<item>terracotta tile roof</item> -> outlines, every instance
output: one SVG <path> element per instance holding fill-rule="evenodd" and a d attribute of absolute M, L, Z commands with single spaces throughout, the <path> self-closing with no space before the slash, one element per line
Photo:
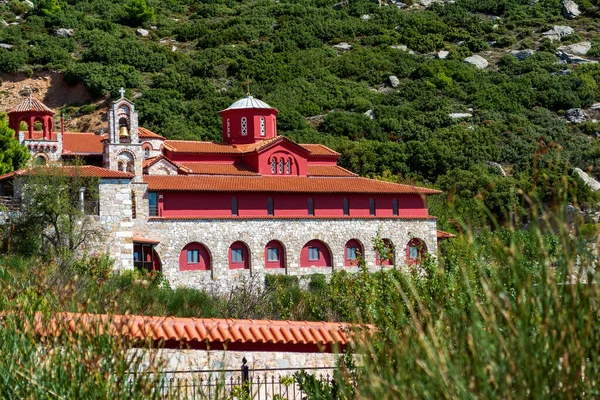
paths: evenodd
<path fill-rule="evenodd" d="M 220 164 L 194 163 L 191 162 L 187 163 L 178 163 L 186 168 L 190 174 L 210 175 L 238 175 L 247 176 L 258 175 L 258 174 L 245 165 L 240 163 L 228 164 Z"/>
<path fill-rule="evenodd" d="M 311 155 L 320 156 L 338 156 L 341 154 L 321 144 L 302 144 L 300 145 L 310 151 Z"/>
<path fill-rule="evenodd" d="M 209 154 L 241 154 L 241 151 L 230 144 L 224 143 L 199 141 L 177 140 L 165 140 L 165 148 L 175 153 Z"/>
<path fill-rule="evenodd" d="M 63 136 L 63 154 L 67 155 L 71 154 L 75 155 L 88 154 L 103 154 L 103 140 L 107 139 L 107 135 L 99 135 L 92 133 L 81 133 L 65 132 Z"/>
<path fill-rule="evenodd" d="M 165 138 L 147 129 L 142 127 L 138 127 L 138 137 L 140 138 L 153 139 L 160 139 L 165 140 Z"/>
<path fill-rule="evenodd" d="M 138 340 L 173 341 L 188 343 L 230 343 L 308 345 L 344 345 L 349 344 L 360 326 L 351 324 L 320 322 L 256 320 L 208 319 L 123 315 L 58 313 L 46 318 L 40 313 L 36 313 L 34 321 L 34 333 L 43 336 L 57 336 L 63 333 L 86 331 L 127 337 Z M 375 328 L 371 325 L 364 325 L 363 328 L 373 332 Z"/>
<path fill-rule="evenodd" d="M 443 231 L 437 230 L 436 234 L 437 238 L 438 239 L 442 239 L 453 238 L 457 236 L 457 235 Z"/>
<path fill-rule="evenodd" d="M 8 113 L 19 112 L 26 112 L 30 111 L 45 112 L 54 114 L 54 111 L 46 106 L 40 101 L 29 96 L 20 103 L 9 110 Z"/>
<path fill-rule="evenodd" d="M 312 166 L 308 165 L 308 175 L 311 176 L 357 176 L 357 175 L 341 167 L 337 166 Z"/>
<path fill-rule="evenodd" d="M 50 167 L 46 166 L 34 168 L 28 168 L 15 171 L 0 176 L 0 181 L 6 180 L 16 176 L 20 176 L 35 175 L 39 171 L 47 171 L 54 172 L 57 174 L 63 174 L 67 176 L 71 176 L 92 177 L 110 179 L 130 179 L 134 177 L 131 173 L 111 170 L 91 165 L 85 165 L 83 166 L 62 166 Z"/>
<path fill-rule="evenodd" d="M 209 176 L 193 175 L 183 176 L 145 176 L 144 180 L 148 183 L 149 190 L 158 191 L 191 191 L 214 192 L 274 192 L 297 193 L 354 193 L 423 194 L 428 195 L 442 193 L 437 190 L 356 177 L 317 177 L 247 176 Z"/>

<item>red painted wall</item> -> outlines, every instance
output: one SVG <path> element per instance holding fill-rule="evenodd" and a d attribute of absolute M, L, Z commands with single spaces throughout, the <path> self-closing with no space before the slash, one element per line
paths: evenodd
<path fill-rule="evenodd" d="M 332 267 L 332 260 L 331 253 L 326 245 L 322 242 L 318 240 L 312 240 L 305 244 L 301 251 L 300 260 L 300 267 Z M 319 249 L 319 260 L 309 260 L 309 247 L 315 247 Z"/>
<path fill-rule="evenodd" d="M 276 115 L 278 111 L 275 109 L 234 109 L 232 110 L 225 110 L 220 112 L 222 119 L 222 136 L 224 142 L 241 144 L 248 143 L 253 143 L 257 140 L 263 140 L 277 136 L 276 121 Z M 264 117 L 266 126 L 265 135 L 261 137 L 260 130 L 260 117 Z M 246 117 L 247 123 L 247 135 L 242 136 L 242 126 L 241 122 L 243 117 Z M 227 134 L 227 120 L 229 119 L 230 135 Z"/>
<path fill-rule="evenodd" d="M 179 257 L 179 267 L 180 271 L 203 270 L 211 270 L 211 260 L 210 255 L 206 247 L 200 243 L 196 242 L 193 242 L 186 245 L 181 251 Z M 198 263 L 188 263 L 187 250 L 198 250 L 199 254 Z"/>
<path fill-rule="evenodd" d="M 241 242 L 242 241 L 238 241 L 233 243 L 229 248 L 228 255 L 229 269 L 249 269 L 250 265 L 249 260 L 249 252 L 248 248 L 245 243 Z M 233 262 L 232 257 L 232 249 L 236 249 L 241 247 L 242 251 L 242 262 Z"/>
<path fill-rule="evenodd" d="M 282 243 L 276 240 L 271 240 L 265 247 L 264 253 L 265 261 L 265 268 L 285 268 L 285 251 L 283 247 Z M 268 248 L 277 248 L 279 252 L 279 261 L 271 261 L 273 262 L 268 261 Z"/>
<path fill-rule="evenodd" d="M 348 197 L 350 208 L 350 217 L 369 217 L 369 200 L 371 196 L 363 195 L 323 194 L 249 193 L 191 193 L 165 192 L 162 201 L 159 195 L 159 209 L 164 217 L 175 217 L 179 216 L 194 217 L 231 217 L 231 198 L 235 196 L 238 200 L 238 211 L 240 217 L 267 217 L 267 198 L 272 196 L 274 203 L 274 217 L 303 217 L 308 216 L 308 198 L 312 196 L 316 217 L 343 217 L 343 198 Z M 429 213 L 419 195 L 401 195 L 397 197 L 400 217 L 426 217 Z M 376 202 L 376 216 L 383 217 L 393 217 L 392 202 L 394 196 L 388 195 L 373 196 Z"/>
<path fill-rule="evenodd" d="M 355 239 L 350 239 L 346 244 L 344 248 L 344 265 L 347 266 L 354 266 L 358 265 L 358 260 L 352 260 L 348 259 L 348 255 L 347 250 L 349 248 L 357 248 L 358 250 L 357 251 L 361 253 L 356 255 L 358 256 L 356 257 L 364 257 L 364 248 L 362 244 L 359 240 Z"/>

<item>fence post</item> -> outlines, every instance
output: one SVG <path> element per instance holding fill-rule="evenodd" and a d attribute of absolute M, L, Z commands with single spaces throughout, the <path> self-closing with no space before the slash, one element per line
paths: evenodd
<path fill-rule="evenodd" d="M 243 363 L 241 367 L 242 386 L 242 390 L 247 394 L 249 394 L 250 390 L 249 383 L 249 367 L 245 364 L 247 363 L 247 359 L 243 356 L 242 363 Z"/>

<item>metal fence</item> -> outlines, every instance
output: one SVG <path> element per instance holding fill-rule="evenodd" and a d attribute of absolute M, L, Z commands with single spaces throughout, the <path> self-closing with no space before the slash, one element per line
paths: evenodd
<path fill-rule="evenodd" d="M 161 397 L 166 398 L 214 400 L 228 399 L 277 400 L 301 400 L 306 398 L 306 393 L 300 388 L 294 374 L 298 371 L 305 371 L 313 375 L 322 382 L 332 383 L 334 368 L 327 367 L 307 368 L 252 369 L 244 364 L 240 369 L 208 370 L 191 370 L 163 371 L 163 378 L 157 388 Z"/>

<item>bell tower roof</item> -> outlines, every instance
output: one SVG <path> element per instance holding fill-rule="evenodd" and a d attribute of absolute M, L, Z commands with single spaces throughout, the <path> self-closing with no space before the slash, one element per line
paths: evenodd
<path fill-rule="evenodd" d="M 49 108 L 40 101 L 33 98 L 33 97 L 29 96 L 20 103 L 9 110 L 8 113 L 21 112 L 38 112 L 54 114 L 53 110 Z"/>
<path fill-rule="evenodd" d="M 257 99 L 250 95 L 249 95 L 235 102 L 224 111 L 238 109 L 272 109 L 274 108 L 261 100 Z"/>

